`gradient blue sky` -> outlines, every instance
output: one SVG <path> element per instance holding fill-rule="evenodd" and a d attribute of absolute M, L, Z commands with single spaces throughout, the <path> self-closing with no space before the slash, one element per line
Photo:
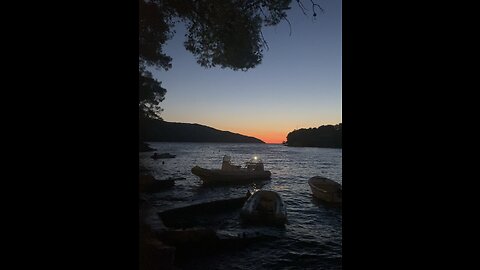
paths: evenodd
<path fill-rule="evenodd" d="M 342 122 L 342 102 L 341 65 L 342 55 L 341 0 L 325 0 L 317 2 L 325 9 L 324 13 L 318 12 L 317 19 L 312 21 L 310 1 L 303 1 L 311 14 L 307 18 L 292 0 L 292 9 L 287 13 L 292 26 L 292 33 L 290 37 L 288 22 L 283 22 L 273 27 L 263 28 L 263 33 L 270 50 L 265 50 L 262 62 L 259 66 L 246 72 L 217 68 L 206 69 L 197 64 L 193 55 L 186 51 L 183 45 L 185 30 L 182 24 L 175 28 L 177 32 L 165 47 L 166 53 L 173 58 L 171 70 L 165 71 L 152 71 L 155 76 L 167 90 L 162 106 L 164 110 L 162 116 L 164 120 L 174 122 L 196 123 L 255 137 L 270 143 L 279 143 L 285 140 L 288 132 L 301 128 L 317 127 L 326 124 L 336 124 Z"/>

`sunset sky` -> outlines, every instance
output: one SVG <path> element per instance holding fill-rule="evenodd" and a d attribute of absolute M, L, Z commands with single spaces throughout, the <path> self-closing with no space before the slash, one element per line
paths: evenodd
<path fill-rule="evenodd" d="M 283 21 L 279 25 L 263 29 L 264 36 L 269 46 L 269 50 L 265 50 L 262 64 L 246 72 L 217 68 L 206 69 L 197 64 L 193 55 L 186 51 L 183 45 L 185 29 L 181 24 L 175 28 L 177 32 L 165 47 L 166 53 L 173 58 L 171 70 L 165 71 L 153 71 L 154 75 L 167 90 L 162 106 L 164 110 L 162 116 L 164 120 L 173 122 L 196 123 L 212 127 L 258 138 L 268 143 L 280 143 L 285 140 L 288 133 L 294 129 L 316 127 L 327 124 L 336 124 L 342 122 L 342 106 L 341 62 L 342 58 L 341 0 L 326 0 L 317 2 L 325 9 L 324 13 L 319 12 L 316 20 L 312 20 L 311 15 L 307 18 L 296 5 L 295 1 L 291 1 L 293 8 L 287 13 L 292 26 L 292 33 L 289 37 L 289 24 Z"/>

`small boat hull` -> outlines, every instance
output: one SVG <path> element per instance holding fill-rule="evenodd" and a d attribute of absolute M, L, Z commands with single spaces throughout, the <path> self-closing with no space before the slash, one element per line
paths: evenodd
<path fill-rule="evenodd" d="M 254 193 L 245 203 L 241 210 L 240 215 L 243 221 L 247 223 L 263 224 L 272 225 L 276 225 L 280 226 L 285 224 L 287 222 L 287 218 L 286 207 L 282 199 L 278 193 L 271 191 L 262 190 Z"/>
<path fill-rule="evenodd" d="M 153 159 L 164 159 L 175 158 L 176 156 L 177 155 L 168 154 L 170 153 L 166 153 L 158 154 L 156 153 L 150 157 Z"/>
<path fill-rule="evenodd" d="M 271 177 L 271 171 L 253 171 L 244 169 L 232 170 L 208 169 L 203 168 L 196 166 L 191 170 L 194 175 L 199 176 L 205 185 L 216 185 L 220 184 L 225 185 L 246 184 L 258 181 L 269 180 Z"/>
<path fill-rule="evenodd" d="M 342 188 L 341 184 L 329 179 L 320 176 L 316 176 L 309 179 L 308 183 L 312 191 L 313 196 L 321 200 L 331 203 L 342 203 Z"/>
<path fill-rule="evenodd" d="M 171 209 L 158 213 L 164 225 L 170 228 L 182 228 L 197 227 L 202 224 L 205 225 L 202 217 L 213 215 L 217 215 L 221 216 L 227 213 L 239 211 L 243 206 L 248 197 L 239 197 L 230 199 L 216 200 L 194 204 L 183 207 Z"/>

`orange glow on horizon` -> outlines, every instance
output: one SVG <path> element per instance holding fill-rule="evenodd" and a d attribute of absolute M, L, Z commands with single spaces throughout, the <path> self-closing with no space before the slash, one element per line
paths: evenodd
<path fill-rule="evenodd" d="M 334 125 L 342 122 L 342 118 L 323 119 L 320 117 L 313 118 L 308 120 L 298 121 L 291 120 L 287 121 L 287 117 L 279 117 L 264 119 L 260 119 L 253 117 L 243 117 L 233 120 L 234 118 L 217 120 L 215 119 L 199 119 L 193 118 L 189 115 L 184 118 L 170 119 L 163 118 L 169 122 L 190 123 L 194 123 L 206 126 L 222 131 L 226 131 L 252 137 L 259 139 L 268 144 L 280 144 L 287 140 L 287 135 L 292 131 L 303 128 L 315 128 L 324 125 Z M 251 120 L 255 118 L 255 122 Z"/>
<path fill-rule="evenodd" d="M 268 144 L 280 144 L 285 141 L 287 141 L 287 135 L 291 132 L 298 129 L 305 128 L 314 128 L 318 127 L 322 125 L 333 125 L 338 124 L 333 121 L 331 123 L 324 121 L 326 122 L 320 124 L 316 123 L 307 124 L 295 127 L 293 125 L 289 126 L 283 126 L 280 128 L 268 125 L 268 124 L 251 127 L 243 128 L 223 126 L 219 129 L 226 130 L 243 135 L 247 136 L 254 137 L 263 141 Z M 342 123 L 341 119 L 337 123 Z"/>
<path fill-rule="evenodd" d="M 246 133 L 245 131 L 244 135 L 254 137 L 263 141 L 266 143 L 271 144 L 280 144 L 284 141 L 286 141 L 286 136 L 289 132 L 282 133 L 284 132 L 260 132 L 254 133 L 256 132 L 252 132 Z"/>
<path fill-rule="evenodd" d="M 228 131 L 246 136 L 254 137 L 263 141 L 268 144 L 280 144 L 285 141 L 287 141 L 287 135 L 291 132 L 297 129 L 304 128 L 314 128 L 323 125 L 332 124 L 330 123 L 322 123 L 320 124 L 314 123 L 302 125 L 301 127 L 296 127 L 292 125 L 289 126 L 287 125 L 280 127 L 273 126 L 269 123 L 262 125 L 257 123 L 255 126 L 243 127 L 234 126 L 226 125 L 211 125 L 220 130 Z M 340 119 L 339 123 L 342 121 Z"/>

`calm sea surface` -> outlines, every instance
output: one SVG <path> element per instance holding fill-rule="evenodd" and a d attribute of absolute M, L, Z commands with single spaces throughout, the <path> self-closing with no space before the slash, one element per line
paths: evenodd
<path fill-rule="evenodd" d="M 220 233 L 235 235 L 247 231 L 272 236 L 271 240 L 255 242 L 242 250 L 219 252 L 206 256 L 193 256 L 180 265 L 182 269 L 342 269 L 342 213 L 340 208 L 322 203 L 312 198 L 312 194 L 307 182 L 309 178 L 318 175 L 327 177 L 342 184 L 342 150 L 322 148 L 297 148 L 280 145 L 258 144 L 181 143 L 149 143 L 159 153 L 169 152 L 177 158 L 154 160 L 150 158 L 153 152 L 140 153 L 140 162 L 159 179 L 166 179 L 170 177 L 185 177 L 185 180 L 177 181 L 173 188 L 157 193 L 149 195 L 149 199 L 159 211 L 199 202 L 243 196 L 250 189 L 257 188 L 276 191 L 281 195 L 286 204 L 289 223 L 283 228 L 256 227 L 246 228 L 240 225 L 239 212 L 235 212 L 216 220 L 212 217 L 205 219 L 202 225 L 213 227 Z M 262 186 L 204 187 L 200 179 L 191 173 L 190 169 L 196 165 L 206 168 L 220 168 L 224 154 L 231 156 L 233 164 L 245 166 L 245 162 L 256 155 L 264 161 L 265 170 L 271 171 L 273 178 Z"/>

